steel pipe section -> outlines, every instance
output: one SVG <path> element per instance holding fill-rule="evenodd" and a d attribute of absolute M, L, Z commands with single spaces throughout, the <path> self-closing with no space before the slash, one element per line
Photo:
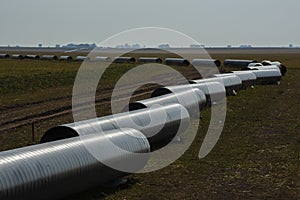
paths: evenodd
<path fill-rule="evenodd" d="M 255 60 L 238 60 L 230 59 L 226 59 L 224 62 L 224 66 L 227 67 L 234 67 L 242 69 L 248 67 L 249 64 L 254 63 L 259 63 Z"/>
<path fill-rule="evenodd" d="M 246 70 L 248 67 L 261 67 L 264 65 L 260 63 L 251 63 L 247 66 Z"/>
<path fill-rule="evenodd" d="M 215 66 L 219 67 L 221 65 L 221 61 L 220 60 L 210 59 L 193 59 L 192 61 L 192 65 L 195 66 L 201 67 L 203 66 L 207 67 L 208 66 L 214 67 Z"/>
<path fill-rule="evenodd" d="M 247 67 L 247 70 L 276 70 L 281 73 L 281 71 L 279 67 L 274 65 L 269 65 L 271 66 L 261 66 L 251 67 Z"/>
<path fill-rule="evenodd" d="M 264 70 L 275 69 L 281 72 L 281 70 L 279 66 L 280 65 L 274 65 L 272 64 L 268 65 L 264 65 L 261 63 L 251 63 L 253 64 L 249 64 L 248 67 L 243 70 Z"/>
<path fill-rule="evenodd" d="M 59 58 L 55 55 L 42 55 L 41 58 L 43 60 L 56 60 Z"/>
<path fill-rule="evenodd" d="M 87 120 L 79 122 L 58 126 L 51 129 L 46 132 L 41 139 L 41 143 L 79 136 L 80 133 L 89 134 L 122 128 L 133 128 L 142 132 L 147 138 L 150 144 L 152 151 L 160 148 L 171 142 L 176 135 L 182 133 L 189 126 L 190 118 L 188 111 L 180 104 L 172 104 L 169 105 L 127 112 L 109 116 Z"/>
<path fill-rule="evenodd" d="M 74 59 L 77 61 L 89 61 L 90 59 L 88 57 L 84 56 L 78 56 Z"/>
<path fill-rule="evenodd" d="M 166 58 L 165 60 L 165 64 L 171 66 L 189 66 L 190 64 L 190 63 L 187 59 L 177 58 Z"/>
<path fill-rule="evenodd" d="M 139 131 L 132 129 L 123 129 L 110 131 L 101 136 L 96 134 L 89 135 L 51 142 L 8 151 L 0 152 L 0 169 L 1 173 L 0 180 L 0 199 L 7 200 L 21 200 L 60 199 L 74 193 L 77 193 L 114 180 L 123 176 L 127 175 L 127 173 L 118 171 L 109 167 L 103 163 L 124 165 L 124 162 L 131 169 L 138 171 L 142 169 L 146 164 L 147 160 L 141 156 L 133 156 L 133 153 L 145 153 L 150 152 L 150 146 L 145 136 Z M 94 153 L 102 159 L 96 159 L 87 149 L 92 148 Z M 115 145 L 122 150 L 116 151 Z M 108 140 L 113 142 L 109 144 Z M 103 160 L 102 164 L 99 160 Z"/>
<path fill-rule="evenodd" d="M 113 60 L 109 57 L 99 56 L 96 56 L 93 61 L 98 62 L 110 62 Z"/>
<path fill-rule="evenodd" d="M 28 54 L 30 55 L 27 55 L 23 58 L 28 59 L 36 60 L 40 59 L 40 56 L 36 55 Z"/>
<path fill-rule="evenodd" d="M 10 58 L 9 54 L 0 54 L 0 59 L 6 59 Z"/>
<path fill-rule="evenodd" d="M 233 74 L 231 75 L 227 75 L 221 74 L 217 76 L 219 77 L 215 77 L 203 79 L 193 80 L 189 82 L 192 84 L 205 83 L 214 82 L 218 82 L 224 85 L 224 86 L 226 90 L 226 94 L 230 96 L 230 95 L 234 95 L 238 94 L 235 92 L 239 90 L 242 88 L 242 83 L 241 79 L 237 76 Z"/>
<path fill-rule="evenodd" d="M 282 76 L 284 76 L 286 74 L 287 70 L 286 66 L 282 64 L 278 61 L 273 62 L 266 60 L 264 60 L 264 62 L 263 60 L 259 69 L 277 69 L 277 68 L 279 69 Z"/>
<path fill-rule="evenodd" d="M 271 66 L 273 65 L 278 66 L 281 72 L 282 76 L 283 76 L 285 75 L 287 71 L 287 67 L 278 61 L 274 61 L 274 62 L 266 60 L 264 60 L 263 62 L 262 60 L 262 65 L 265 66 Z"/>
<path fill-rule="evenodd" d="M 184 91 L 189 90 L 192 88 L 198 89 L 202 91 L 205 95 L 206 97 L 207 105 L 216 104 L 218 103 L 226 97 L 226 91 L 224 85 L 219 83 L 220 82 L 208 82 L 210 83 L 191 84 L 185 85 L 171 86 L 159 88 L 154 91 L 151 95 L 151 97 L 158 97 L 164 95 L 175 93 L 178 91 Z"/>
<path fill-rule="evenodd" d="M 250 70 L 251 72 L 255 74 L 257 78 L 257 82 L 260 84 L 279 84 L 282 76 L 280 71 L 276 69 L 270 69 L 268 70 Z"/>
<path fill-rule="evenodd" d="M 272 65 L 275 65 L 279 67 L 282 74 L 282 76 L 286 76 L 285 75 L 287 71 L 287 67 L 278 61 L 271 62 Z"/>
<path fill-rule="evenodd" d="M 168 94 L 151 98 L 143 100 L 133 102 L 129 104 L 129 111 L 130 111 L 147 108 L 152 108 L 150 107 L 159 104 L 157 105 L 162 105 L 162 106 L 176 103 L 180 104 L 186 108 L 191 116 L 198 116 L 199 118 L 199 112 L 206 104 L 206 97 L 204 93 L 200 90 L 196 88 L 190 88 L 190 89 L 173 92 L 172 94 Z"/>
<path fill-rule="evenodd" d="M 74 60 L 73 59 L 73 57 L 71 56 L 61 56 L 60 55 L 59 60 L 70 61 Z"/>
<path fill-rule="evenodd" d="M 262 61 L 262 63 L 255 63 L 255 64 L 253 63 L 248 65 L 248 67 L 243 70 L 251 70 L 256 69 L 260 70 L 273 69 L 278 69 L 281 73 L 283 77 L 285 75 L 287 71 L 287 67 L 279 62 L 277 61 L 273 62 L 269 61 L 264 60 L 266 61 Z"/>
<path fill-rule="evenodd" d="M 139 59 L 138 57 L 138 62 L 141 63 L 157 63 L 161 64 L 162 63 L 162 59 L 161 58 L 151 57 L 140 57 Z"/>
<path fill-rule="evenodd" d="M 231 71 L 231 73 L 235 74 L 237 76 L 241 79 L 242 83 L 244 89 L 251 86 L 255 85 L 257 81 L 257 77 L 256 76 L 253 72 L 249 71 Z"/>
<path fill-rule="evenodd" d="M 20 60 L 24 59 L 24 56 L 19 54 L 14 54 L 10 57 L 13 59 L 20 59 Z"/>
<path fill-rule="evenodd" d="M 122 64 L 123 63 L 135 63 L 136 61 L 136 59 L 132 57 L 115 57 L 114 59 L 114 63 Z"/>

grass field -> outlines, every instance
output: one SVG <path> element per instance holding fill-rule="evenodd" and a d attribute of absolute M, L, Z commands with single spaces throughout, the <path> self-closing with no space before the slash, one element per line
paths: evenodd
<path fill-rule="evenodd" d="M 228 97 L 228 105 L 227 116 L 224 130 L 215 148 L 206 158 L 199 160 L 197 156 L 210 119 L 209 109 L 202 111 L 201 127 L 193 144 L 181 159 L 164 169 L 156 172 L 129 176 L 129 184 L 119 188 L 113 189 L 95 188 L 82 194 L 77 194 L 70 198 L 75 200 L 122 199 L 242 199 L 300 199 L 300 93 L 299 89 L 300 65 L 300 59 L 298 54 L 247 54 L 212 54 L 213 58 L 221 59 L 230 58 L 251 59 L 264 60 L 262 59 L 279 60 L 288 66 L 288 72 L 279 86 L 260 86 L 242 91 L 235 97 Z M 54 126 L 72 121 L 72 116 L 70 111 L 71 103 L 72 85 L 80 63 L 75 62 L 14 60 L 0 60 L 0 92 L 1 96 L 0 113 L 0 119 L 1 127 L 7 127 L 0 130 L 0 150 L 5 150 L 37 143 L 42 134 L 48 129 Z M 106 91 L 110 89 L 121 74 L 135 66 L 127 65 L 114 65 L 109 70 L 103 81 Z M 100 99 L 105 97 L 99 96 L 99 110 L 104 114 L 109 113 L 109 107 Z M 188 69 L 176 68 L 189 77 L 193 77 L 194 73 Z M 32 142 L 31 131 L 31 123 L 35 123 L 36 137 Z M 140 98 L 148 96 L 142 93 Z M 14 127 L 18 122 L 20 126 Z M 111 94 L 108 91 L 105 95 Z"/>

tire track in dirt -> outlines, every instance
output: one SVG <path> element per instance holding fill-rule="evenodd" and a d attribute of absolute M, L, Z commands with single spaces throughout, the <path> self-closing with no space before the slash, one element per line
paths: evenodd
<path fill-rule="evenodd" d="M 37 123 L 42 121 L 61 116 L 70 114 L 72 111 L 72 96 L 64 96 L 66 97 L 52 99 L 44 101 L 36 102 L 24 105 L 18 105 L 18 106 L 0 110 L 0 134 L 8 130 L 16 128 L 33 123 Z M 109 106 L 111 99 L 111 93 L 114 88 L 104 88 L 101 94 L 96 94 L 96 106 Z M 147 95 L 150 95 L 151 92 L 159 86 L 155 85 L 140 89 L 132 95 L 132 98 L 140 98 Z M 134 88 L 139 84 L 137 83 L 136 85 L 124 86 L 124 90 L 119 96 L 119 100 L 125 99 L 133 87 Z M 199 74 L 195 72 L 187 72 L 182 75 L 190 79 L 199 77 Z M 169 78 L 163 81 L 164 85 L 168 85 L 175 82 L 170 76 Z M 87 107 L 86 104 L 90 103 L 92 102 L 85 102 L 86 105 L 79 105 L 78 111 L 83 110 Z M 183 80 L 175 80 L 176 84 L 183 83 Z"/>

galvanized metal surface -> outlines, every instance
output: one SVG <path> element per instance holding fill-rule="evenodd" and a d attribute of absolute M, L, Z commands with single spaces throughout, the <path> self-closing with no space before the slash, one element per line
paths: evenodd
<path fill-rule="evenodd" d="M 162 59 L 161 58 L 153 57 L 140 57 L 138 60 L 138 62 L 143 63 L 162 63 Z"/>
<path fill-rule="evenodd" d="M 242 81 L 242 82 L 244 89 L 250 86 L 252 86 L 257 83 L 257 78 L 255 74 L 253 72 L 249 71 L 232 71 L 232 73 L 239 77 Z"/>
<path fill-rule="evenodd" d="M 19 54 L 14 54 L 10 57 L 13 59 L 24 59 L 24 56 L 23 56 Z"/>
<path fill-rule="evenodd" d="M 91 134 L 99 132 L 122 128 L 133 128 L 139 130 L 147 137 L 151 147 L 151 150 L 159 149 L 169 143 L 179 131 L 184 131 L 188 126 L 190 122 L 190 117 L 188 112 L 181 104 L 173 104 L 154 108 L 132 111 L 104 117 L 87 120 L 55 127 L 47 131 L 43 136 L 41 140 L 42 143 L 78 136 L 81 134 Z"/>
<path fill-rule="evenodd" d="M 280 71 L 279 71 L 275 69 L 271 69 L 267 70 L 249 70 L 256 75 L 258 83 L 261 84 L 279 84 L 280 81 L 282 76 Z"/>
<path fill-rule="evenodd" d="M 0 58 L 10 58 L 9 54 L 0 54 Z"/>
<path fill-rule="evenodd" d="M 264 60 L 260 63 L 264 66 L 272 65 L 272 62 L 268 60 Z"/>
<path fill-rule="evenodd" d="M 77 56 L 75 60 L 78 61 L 83 61 L 90 60 L 88 57 L 84 56 Z"/>
<path fill-rule="evenodd" d="M 206 104 L 206 97 L 204 93 L 200 90 L 196 88 L 188 88 L 190 89 L 173 91 L 173 93 L 147 99 L 139 101 L 135 101 L 135 102 L 129 104 L 129 111 L 130 111 L 147 108 L 151 108 L 151 106 L 158 105 L 167 105 L 176 103 L 180 104 L 186 108 L 191 116 L 199 116 L 199 112 Z"/>
<path fill-rule="evenodd" d="M 97 158 L 101 158 L 103 163 L 112 164 L 128 165 L 137 171 L 143 168 L 147 160 L 138 160 L 141 162 L 135 162 L 137 158 L 128 152 L 137 153 L 146 153 L 150 151 L 150 146 L 145 136 L 138 131 L 133 129 L 123 129 L 121 130 L 115 130 L 108 132 L 101 136 L 97 135 L 89 135 L 82 137 L 78 137 L 12 150 L 0 153 L 0 199 L 5 200 L 25 200 L 56 199 L 64 197 L 71 194 L 80 192 L 85 190 L 116 179 L 127 174 L 116 170 L 103 164 L 90 153 L 87 149 L 93 149 L 93 155 L 97 154 Z M 126 151 L 117 151 L 112 145 L 107 142 L 108 140 L 118 147 Z"/>
<path fill-rule="evenodd" d="M 257 78 L 255 74 L 253 72 L 249 71 L 232 71 L 232 73 L 239 77 L 242 81 L 251 81 L 251 80 L 255 81 Z"/>
<path fill-rule="evenodd" d="M 34 60 L 40 59 L 40 56 L 36 55 L 28 54 L 30 55 L 26 55 L 25 58 L 26 59 L 36 59 Z"/>
<path fill-rule="evenodd" d="M 279 67 L 281 71 L 283 77 L 285 75 L 287 71 L 287 67 L 278 61 L 271 62 L 272 65 L 275 65 Z"/>
<path fill-rule="evenodd" d="M 287 67 L 278 61 L 273 61 L 273 62 L 271 61 L 266 60 L 262 61 L 262 66 L 276 66 L 280 69 L 282 76 L 286 76 L 285 75 L 287 71 Z"/>
<path fill-rule="evenodd" d="M 224 62 L 224 66 L 227 67 L 237 67 L 243 69 L 241 68 L 246 68 L 249 64 L 253 63 L 257 63 L 257 61 L 255 60 L 240 60 L 230 59 L 226 59 Z"/>
<path fill-rule="evenodd" d="M 223 84 L 226 89 L 226 90 L 227 95 L 235 95 L 237 90 L 241 89 L 242 87 L 242 83 L 241 79 L 237 76 L 233 74 L 231 75 L 220 75 L 217 77 L 203 79 L 193 80 L 189 82 L 192 84 L 204 83 L 215 82 L 219 82 L 219 83 Z"/>
<path fill-rule="evenodd" d="M 135 63 L 136 61 L 136 59 L 132 57 L 115 57 L 114 60 L 115 63 Z"/>
<path fill-rule="evenodd" d="M 251 63 L 246 67 L 260 67 L 264 65 L 261 63 Z"/>
<path fill-rule="evenodd" d="M 201 67 L 204 66 L 209 66 L 213 67 L 215 66 L 219 67 L 221 65 L 221 61 L 220 60 L 212 59 L 193 59 L 192 61 L 192 65 L 195 66 Z"/>
<path fill-rule="evenodd" d="M 73 57 L 71 56 L 61 56 L 60 55 L 59 60 L 63 60 L 72 61 L 73 59 Z"/>
<path fill-rule="evenodd" d="M 167 58 L 165 59 L 165 63 L 166 65 L 170 65 L 173 66 L 171 65 L 178 66 L 186 66 L 190 65 L 190 62 L 188 60 L 180 58 Z"/>
<path fill-rule="evenodd" d="M 215 77 L 203 79 L 200 79 L 189 81 L 194 84 L 199 83 L 219 82 L 220 83 L 224 85 L 225 87 L 236 86 L 241 85 L 242 84 L 241 79 L 237 76 L 233 74 L 220 74 L 218 75 L 214 75 Z"/>
<path fill-rule="evenodd" d="M 279 67 L 279 66 L 274 65 L 271 65 L 267 66 L 259 66 L 251 67 L 247 67 L 248 70 L 276 70 L 280 72 L 281 74 L 281 71 Z"/>
<path fill-rule="evenodd" d="M 41 58 L 43 60 L 56 60 L 59 58 L 55 55 L 42 55 Z"/>
<path fill-rule="evenodd" d="M 185 85 L 171 86 L 159 88 L 154 91 L 151 96 L 152 97 L 157 97 L 159 96 L 173 93 L 175 91 L 185 91 L 190 89 L 193 88 L 199 89 L 205 94 L 207 101 L 208 104 L 215 103 L 217 103 L 226 97 L 226 91 L 224 85 L 218 82 L 208 82 L 210 83 L 191 84 Z"/>
<path fill-rule="evenodd" d="M 93 61 L 100 62 L 109 62 L 113 60 L 109 57 L 100 56 L 96 56 L 93 60 Z"/>

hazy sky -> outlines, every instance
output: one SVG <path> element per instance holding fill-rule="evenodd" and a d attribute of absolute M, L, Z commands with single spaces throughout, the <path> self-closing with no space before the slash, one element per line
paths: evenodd
<path fill-rule="evenodd" d="M 78 43 L 98 43 L 110 36 L 128 29 L 151 26 L 169 28 L 185 33 L 203 44 L 210 46 L 216 46 L 248 44 L 264 46 L 286 46 L 290 43 L 300 45 L 300 0 L 180 0 L 66 0 L 0 0 L 0 27 L 1 32 L 0 45 L 27 45 L 36 46 L 40 43 L 45 45 L 66 44 L 71 42 Z"/>

